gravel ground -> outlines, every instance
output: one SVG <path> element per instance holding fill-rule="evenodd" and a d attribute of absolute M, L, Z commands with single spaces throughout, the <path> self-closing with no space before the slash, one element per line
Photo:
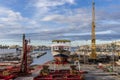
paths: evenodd
<path fill-rule="evenodd" d="M 86 64 L 81 64 L 81 70 L 89 71 L 87 72 L 89 73 L 85 74 L 85 80 L 120 80 L 120 75 L 118 73 L 114 72 L 105 72 L 101 69 L 97 69 L 96 66 L 98 65 L 86 65 L 88 64 L 84 65 Z M 117 68 L 119 67 L 115 67 Z M 119 69 L 115 69 L 117 70 Z M 117 75 L 116 76 L 116 74 L 117 74 Z"/>

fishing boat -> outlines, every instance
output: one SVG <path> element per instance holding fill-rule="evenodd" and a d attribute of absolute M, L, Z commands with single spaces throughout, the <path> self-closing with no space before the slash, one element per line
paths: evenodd
<path fill-rule="evenodd" d="M 71 49 L 70 45 L 71 41 L 69 40 L 53 40 L 52 43 L 51 50 L 52 54 L 56 61 L 64 62 L 67 61 L 68 58 L 70 54 Z"/>

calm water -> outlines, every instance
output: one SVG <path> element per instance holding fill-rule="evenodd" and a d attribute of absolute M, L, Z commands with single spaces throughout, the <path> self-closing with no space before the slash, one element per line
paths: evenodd
<path fill-rule="evenodd" d="M 0 54 L 5 54 L 12 53 L 16 53 L 16 49 L 0 49 Z"/>
<path fill-rule="evenodd" d="M 36 58 L 34 59 L 32 64 L 30 65 L 40 64 L 44 64 L 46 62 L 54 59 L 51 53 L 51 50 L 47 50 L 46 52 L 48 53 L 44 55 L 39 58 Z"/>

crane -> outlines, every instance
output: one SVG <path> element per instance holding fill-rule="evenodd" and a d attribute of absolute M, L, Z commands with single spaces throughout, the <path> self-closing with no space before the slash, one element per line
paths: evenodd
<path fill-rule="evenodd" d="M 92 5 L 92 27 L 91 34 L 92 32 L 91 39 L 92 37 L 91 42 L 91 52 L 90 57 L 92 61 L 95 61 L 97 57 L 96 50 L 96 38 L 95 29 L 96 25 L 95 24 L 95 4 L 94 0 L 93 0 Z"/>
<path fill-rule="evenodd" d="M 28 49 L 28 40 L 26 40 L 25 35 L 24 33 L 23 36 L 23 49 L 22 58 L 21 62 L 20 73 L 24 73 L 27 74 L 28 72 L 28 63 L 27 65 L 28 61 L 27 63 L 28 59 L 27 61 Z"/>

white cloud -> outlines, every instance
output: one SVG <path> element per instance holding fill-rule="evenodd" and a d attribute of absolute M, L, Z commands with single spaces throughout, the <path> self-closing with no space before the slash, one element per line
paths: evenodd
<path fill-rule="evenodd" d="M 4 17 L 8 18 L 9 21 L 9 18 L 14 18 L 11 20 L 21 20 L 23 18 L 19 12 L 15 12 L 7 8 L 1 7 L 0 8 L 0 17 Z"/>
<path fill-rule="evenodd" d="M 80 22 L 78 23 L 85 22 L 83 23 L 90 21 L 91 20 L 90 15 L 85 12 L 86 13 L 82 14 L 78 13 L 73 15 L 69 15 L 65 16 L 67 15 L 64 15 L 60 14 L 62 15 L 57 15 L 57 14 L 45 16 L 42 20 L 45 21 L 53 21 L 61 23 L 70 23 L 68 24 L 72 23 L 76 23 Z"/>
<path fill-rule="evenodd" d="M 27 29 L 29 28 L 33 28 L 33 24 L 34 25 L 37 23 L 35 21 L 28 18 L 22 16 L 20 12 L 16 12 L 8 8 L 2 7 L 0 7 L 0 27 L 1 29 L 0 34 L 3 35 L 10 34 L 14 34 L 25 33 L 26 32 L 27 34 Z"/>
<path fill-rule="evenodd" d="M 88 10 L 88 8 L 86 9 L 82 7 L 83 8 L 77 8 L 71 9 L 73 8 L 68 8 L 69 6 L 66 8 L 66 4 L 70 4 L 70 6 L 76 4 L 78 4 L 74 2 L 76 1 L 74 0 L 31 0 L 34 2 L 31 2 L 32 7 L 33 9 L 33 5 L 36 11 L 32 13 L 35 13 L 31 18 L 23 17 L 21 13 L 19 12 L 13 11 L 12 9 L 0 7 L 0 26 L 1 28 L 0 35 L 9 34 L 14 34 L 31 33 L 37 33 L 41 36 L 36 36 L 29 35 L 36 38 L 37 37 L 37 39 L 51 39 L 58 38 L 64 35 L 66 36 L 70 36 L 89 35 L 91 34 L 91 9 Z M 96 23 L 100 22 L 98 21 L 103 21 L 100 25 L 96 25 L 96 34 L 100 34 L 102 35 L 106 34 L 110 34 L 114 33 L 115 29 L 112 28 L 115 27 L 110 25 L 112 24 L 116 24 L 119 22 L 114 22 L 115 20 L 114 19 L 111 23 L 109 20 L 106 22 L 102 19 L 107 16 L 108 16 L 109 18 L 109 15 L 104 14 L 104 12 L 98 16 L 98 13 L 101 11 L 96 11 L 96 18 L 97 22 Z M 111 27 L 104 27 L 109 24 Z M 112 17 L 110 17 L 112 21 L 114 16 Z M 63 38 L 67 38 L 69 37 L 65 37 Z M 118 15 L 117 18 L 119 18 Z M 119 30 L 118 27 L 117 29 Z M 109 28 L 109 30 L 107 29 Z M 104 32 L 103 30 L 104 28 Z M 72 38 L 71 36 L 70 38 Z M 79 37 L 78 38 L 79 40 Z"/>
<path fill-rule="evenodd" d="M 72 4 L 76 3 L 75 2 L 75 0 L 65 0 L 68 2 Z"/>
<path fill-rule="evenodd" d="M 73 4 L 75 3 L 75 0 L 36 0 L 34 6 L 38 8 L 51 7 L 60 6 L 66 4 L 66 3 Z"/>
<path fill-rule="evenodd" d="M 71 5 L 75 4 L 75 0 L 30 0 L 32 1 L 28 4 L 31 5 L 33 8 L 34 6 L 35 11 L 36 9 L 35 13 L 34 18 L 39 19 L 44 16 L 51 14 L 55 14 L 53 13 L 58 12 L 60 11 L 60 13 L 62 9 L 60 10 L 59 11 L 57 7 L 60 7 L 65 5 L 66 4 L 70 4 Z M 56 10 L 55 11 L 55 9 L 56 9 Z"/>
<path fill-rule="evenodd" d="M 44 21 L 51 21 L 56 19 L 62 17 L 61 15 L 48 15 L 50 16 L 46 16 L 41 20 Z"/>
<path fill-rule="evenodd" d="M 87 35 L 91 35 L 91 33 L 87 32 L 89 33 L 67 33 L 63 35 L 66 36 L 81 36 L 84 35 L 82 36 Z M 111 34 L 115 34 L 117 33 L 111 30 L 106 30 L 108 31 L 104 31 L 96 32 L 96 35 L 100 35 Z"/>
<path fill-rule="evenodd" d="M 91 13 L 87 13 L 90 11 L 85 9 L 79 8 L 79 9 L 75 9 L 71 11 L 72 10 L 68 10 L 66 13 L 62 14 L 55 14 L 47 15 L 41 19 L 42 21 L 47 22 L 54 22 L 58 24 L 62 24 L 66 25 L 63 30 L 63 31 L 67 32 L 65 31 L 69 32 L 77 30 L 78 31 L 79 30 L 86 31 L 84 30 L 88 27 L 90 27 L 91 21 Z M 68 14 L 69 13 L 71 14 Z"/>
<path fill-rule="evenodd" d="M 5 26 L 2 27 L 8 27 L 4 25 L 8 25 L 14 27 L 19 27 L 17 26 L 15 25 L 20 23 L 18 22 L 25 21 L 27 20 L 27 18 L 22 17 L 20 13 L 19 12 L 15 12 L 10 9 L 6 8 L 0 7 L 0 23 Z"/>

